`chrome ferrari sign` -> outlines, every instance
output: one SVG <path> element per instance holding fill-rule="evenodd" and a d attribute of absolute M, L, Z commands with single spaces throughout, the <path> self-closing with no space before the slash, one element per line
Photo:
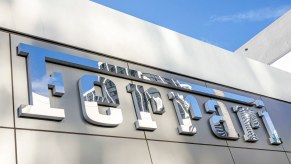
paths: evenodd
<path fill-rule="evenodd" d="M 127 92 L 131 95 L 136 115 L 136 119 L 133 123 L 137 130 L 155 131 L 159 126 L 152 118 L 152 114 L 162 115 L 169 110 L 175 110 L 178 122 L 177 129 L 180 135 L 195 135 L 197 131 L 196 127 L 193 125 L 192 120 L 200 120 L 203 116 L 200 110 L 205 110 L 207 114 L 211 115 L 209 121 L 210 129 L 216 137 L 223 139 L 236 140 L 242 136 L 246 142 L 256 142 L 260 138 L 255 134 L 255 129 L 260 128 L 260 124 L 258 120 L 262 119 L 264 126 L 268 132 L 270 144 L 280 145 L 282 142 L 267 111 L 264 110 L 264 104 L 261 100 L 257 100 L 252 98 L 199 85 L 190 83 L 177 79 L 166 78 L 155 74 L 147 73 L 102 62 L 58 52 L 25 44 L 19 44 L 18 49 L 18 56 L 26 57 L 28 74 L 29 96 L 29 104 L 22 104 L 18 109 L 19 117 L 25 117 L 36 118 L 59 121 L 65 119 L 65 113 L 70 111 L 66 109 L 52 108 L 50 104 L 49 88 L 52 90 L 52 96 L 61 97 L 66 93 L 62 74 L 54 71 L 51 75 L 47 75 L 46 66 L 46 62 L 50 62 L 93 72 L 111 75 L 132 80 L 149 83 L 152 87 L 146 88 L 142 85 L 130 84 L 124 86 Z M 121 103 L 116 86 L 117 82 L 101 76 L 85 74 L 79 80 L 77 86 L 78 86 L 82 113 L 86 121 L 96 126 L 111 127 L 117 126 L 123 122 L 123 109 L 118 108 Z M 193 94 L 203 95 L 218 100 L 210 99 L 204 103 L 204 109 L 200 109 L 197 101 Z M 230 116 L 236 114 L 244 133 L 243 135 L 239 135 Z M 167 94 L 168 100 L 163 100 L 161 94 L 155 85 L 167 87 L 172 90 Z M 228 109 L 224 103 L 219 100 L 227 100 L 239 104 Z M 163 101 L 171 101 L 173 104 L 173 109 L 166 109 L 164 105 Z M 98 106 L 104 106 L 108 107 L 106 114 L 99 113 Z M 96 85 L 101 89 L 101 93 L 96 92 Z M 179 93 L 179 91 L 188 92 L 186 96 Z M 243 108 L 240 104 L 248 106 Z"/>

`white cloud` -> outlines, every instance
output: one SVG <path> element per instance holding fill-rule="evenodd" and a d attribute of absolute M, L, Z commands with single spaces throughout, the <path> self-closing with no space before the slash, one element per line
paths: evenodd
<path fill-rule="evenodd" d="M 280 6 L 282 7 L 272 8 L 263 8 L 255 10 L 252 10 L 244 12 L 231 15 L 218 16 L 214 16 L 210 17 L 210 21 L 213 22 L 232 22 L 237 23 L 235 22 L 252 21 L 250 22 L 258 21 L 262 21 L 264 20 L 278 18 L 290 9 L 291 9 L 291 6 Z"/>
<path fill-rule="evenodd" d="M 32 81 L 33 91 L 34 92 L 40 95 L 48 95 L 48 84 L 50 80 L 47 76 L 48 75 L 45 75 L 39 80 Z"/>

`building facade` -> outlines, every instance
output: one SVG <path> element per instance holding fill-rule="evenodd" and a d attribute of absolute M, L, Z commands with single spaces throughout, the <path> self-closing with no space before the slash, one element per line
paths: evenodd
<path fill-rule="evenodd" d="M 29 1 L 19 0 L 12 1 L 0 0 L 0 45 L 0 90 L 0 164 L 71 164 L 84 163 L 153 164 L 175 163 L 184 164 L 192 163 L 199 164 L 247 164 L 252 163 L 261 164 L 283 164 L 290 163 L 291 153 L 290 117 L 291 99 L 290 74 L 273 68 L 267 65 L 163 28 L 97 4 L 90 1 L 76 0 L 49 1 L 41 0 L 33 0 Z"/>

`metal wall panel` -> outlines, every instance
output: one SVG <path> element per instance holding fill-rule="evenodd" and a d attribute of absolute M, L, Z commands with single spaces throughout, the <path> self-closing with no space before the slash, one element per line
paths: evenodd
<path fill-rule="evenodd" d="M 87 135 L 82 135 L 62 133 L 56 133 L 22 130 L 17 130 L 17 142 L 18 164 L 82 164 L 96 163 L 109 164 L 137 164 L 135 163 L 144 164 L 149 164 L 151 163 L 147 145 L 145 140 L 128 139 L 107 137 L 103 137 Z"/>
<path fill-rule="evenodd" d="M 285 152 L 268 151 L 260 150 L 244 149 L 234 148 L 230 148 L 232 156 L 233 156 L 235 163 L 236 164 L 252 164 L 250 163 L 257 164 L 285 164 L 289 163 L 288 159 L 285 153 Z"/>
<path fill-rule="evenodd" d="M 8 129 L 0 128 L 0 163 L 3 164 L 16 164 L 15 147 L 15 143 L 14 130 L 12 129 Z"/>
<path fill-rule="evenodd" d="M 291 153 L 286 153 L 289 161 L 291 164 L 290 158 L 291 160 Z"/>
<path fill-rule="evenodd" d="M 149 147 L 151 154 L 152 160 L 154 164 L 190 164 L 234 164 L 229 150 L 227 147 L 211 146 L 200 145 L 192 144 L 177 143 L 167 142 L 149 141 Z"/>
<path fill-rule="evenodd" d="M 0 74 L 1 78 L 0 83 L 0 105 L 1 103 L 0 112 L 0 126 L 7 127 L 13 127 L 13 109 L 12 96 L 12 92 L 11 65 L 10 55 L 9 38 L 9 34 L 0 31 Z"/>
<path fill-rule="evenodd" d="M 16 46 L 21 42 L 29 44 L 38 45 L 44 47 L 50 47 L 51 49 L 60 51 L 61 47 L 55 46 L 41 42 L 27 39 L 12 35 L 12 55 L 13 71 L 15 91 L 14 95 L 15 101 L 15 112 L 16 126 L 17 128 L 40 129 L 45 130 L 60 131 L 80 133 L 85 133 L 116 136 L 140 138 L 144 138 L 144 131 L 135 131 L 134 124 L 135 116 L 134 109 L 132 104 L 131 95 L 126 92 L 126 85 L 132 82 L 127 80 L 91 72 L 50 63 L 46 63 L 47 71 L 47 75 L 52 72 L 55 71 L 59 72 L 63 74 L 65 90 L 66 93 L 61 98 L 53 96 L 51 96 L 51 106 L 65 109 L 66 118 L 61 122 L 53 121 L 18 117 L 17 112 L 17 108 L 22 104 L 28 104 L 28 95 L 26 65 L 25 58 L 16 55 Z M 116 84 L 120 100 L 120 104 L 119 109 L 121 107 L 124 119 L 122 123 L 118 126 L 114 128 L 102 127 L 90 124 L 84 120 L 81 110 L 81 105 L 78 87 L 78 81 L 82 76 L 87 74 L 94 75 L 99 75 L 110 79 Z M 74 51 L 74 54 L 84 57 L 88 57 L 95 60 L 99 60 L 126 67 L 126 63 L 109 59 L 91 54 L 92 55 L 82 53 L 78 53 L 78 51 Z M 65 52 L 70 50 L 63 48 L 62 51 Z M 109 108 L 103 108 L 104 111 Z"/>
<path fill-rule="evenodd" d="M 264 97 L 262 97 L 263 102 L 264 101 L 266 105 L 266 109 L 270 114 L 270 116 L 273 120 L 274 125 L 276 128 L 283 141 L 283 144 L 284 150 L 289 151 L 291 151 L 291 137 L 290 133 L 291 119 L 290 120 L 291 112 L 291 104 L 289 103 L 284 102 L 268 98 Z"/>
<path fill-rule="evenodd" d="M 289 81 L 291 81 L 291 75 L 256 61 L 240 56 L 228 51 L 158 26 L 100 5 L 91 1 L 77 0 L 53 0 L 49 1 L 45 0 L 30 0 L 29 2 L 21 0 L 8 1 L 6 0 L 0 0 L 0 10 L 2 13 L 0 17 L 0 28 L 7 29 L 30 35 L 97 52 L 100 52 L 111 56 L 154 67 L 209 81 L 244 90 L 280 99 L 291 102 L 290 93 Z M 32 9 L 28 11 L 26 6 L 28 6 Z"/>
<path fill-rule="evenodd" d="M 206 114 L 204 105 L 207 100 L 214 99 L 209 97 L 192 94 L 197 100 L 203 117 L 199 121 L 191 120 L 197 129 L 197 133 L 193 136 L 179 135 L 177 130 L 178 124 L 177 116 L 172 101 L 168 99 L 167 93 L 173 91 L 185 95 L 191 94 L 166 87 L 154 85 L 147 82 L 139 82 L 109 75 L 87 71 L 58 64 L 46 62 L 47 75 L 56 71 L 62 73 L 64 79 L 65 93 L 61 98 L 50 95 L 51 106 L 65 109 L 66 117 L 62 122 L 18 117 L 17 109 L 21 104 L 28 104 L 28 93 L 26 63 L 25 57 L 16 56 L 16 48 L 19 43 L 24 43 L 95 60 L 99 60 L 120 66 L 127 67 L 144 72 L 160 75 L 164 77 L 177 79 L 196 84 L 234 93 L 245 96 L 260 99 L 260 96 L 254 94 L 185 77 L 158 70 L 105 57 L 90 53 L 80 51 L 15 35 L 12 35 L 11 39 L 13 83 L 14 89 L 14 98 L 17 147 L 18 163 L 22 164 L 45 163 L 90 163 L 94 162 L 101 163 L 151 163 L 151 162 L 160 164 L 167 163 L 219 163 L 223 164 L 234 163 L 259 163 L 269 162 L 270 164 L 276 160 L 278 164 L 286 162 L 287 157 L 283 150 L 291 151 L 291 141 L 289 131 L 288 108 L 290 104 L 267 98 L 262 98 L 275 126 L 283 140 L 283 145 L 276 146 L 268 144 L 268 135 L 263 125 L 255 131 L 260 140 L 255 143 L 248 143 L 244 141 L 242 137 L 243 133 L 241 126 L 235 113 L 230 110 L 232 106 L 241 104 L 223 100 L 219 100 L 226 105 L 236 130 L 241 136 L 238 141 L 228 141 L 215 137 L 211 130 L 209 123 L 209 119 L 213 114 Z M 112 128 L 96 126 L 86 122 L 82 113 L 77 82 L 84 74 L 99 75 L 110 79 L 116 84 L 120 100 L 120 105 L 123 115 L 123 123 L 116 127 Z M 131 94 L 127 92 L 126 86 L 131 83 L 141 85 L 146 89 L 153 87 L 160 91 L 165 106 L 166 112 L 162 115 L 153 114 L 150 107 L 150 113 L 158 128 L 154 131 L 150 131 L 136 130 L 134 123 L 137 119 Z M 100 111 L 103 112 L 108 108 L 101 107 Z M 274 159 L 269 159 L 274 153 Z M 231 156 L 231 152 L 234 158 L 234 162 Z M 10 136 L 13 142 L 14 137 Z M 259 118 L 261 125 L 263 124 Z"/>

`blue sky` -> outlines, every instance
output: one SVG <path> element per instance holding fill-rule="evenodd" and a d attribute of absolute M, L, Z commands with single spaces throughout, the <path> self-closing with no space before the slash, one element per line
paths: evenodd
<path fill-rule="evenodd" d="M 192 37 L 215 45 L 231 51 L 234 51 L 270 24 L 289 9 L 291 9 L 291 0 L 242 0 L 240 1 L 230 0 L 161 0 L 94 0 L 93 1 L 103 5 L 153 23 Z"/>

